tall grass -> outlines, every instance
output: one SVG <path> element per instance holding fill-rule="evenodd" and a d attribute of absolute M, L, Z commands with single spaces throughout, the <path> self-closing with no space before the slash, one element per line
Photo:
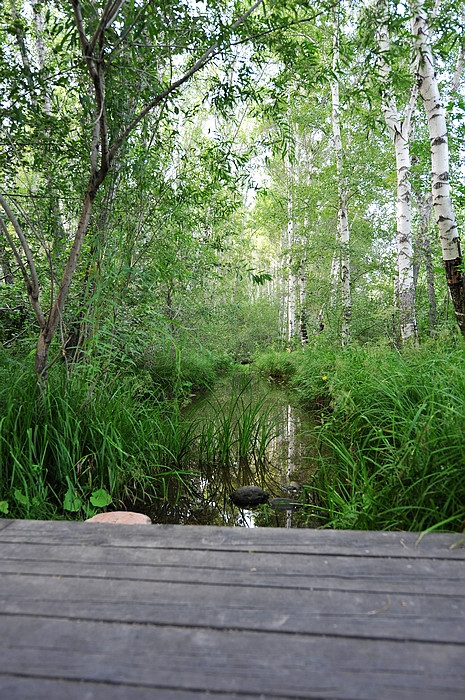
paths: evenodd
<path fill-rule="evenodd" d="M 61 369 L 52 371 L 46 393 L 39 398 L 33 373 L 22 364 L 2 355 L 0 362 L 0 511 L 9 517 L 26 518 L 86 517 L 107 504 L 117 508 L 161 496 L 173 481 L 177 486 L 184 481 L 183 459 L 190 439 L 188 433 L 178 431 L 179 413 L 175 403 L 160 402 L 153 398 L 141 400 L 132 377 L 119 377 L 117 382 L 108 381 L 108 377 L 90 382 L 84 371 L 67 379 Z"/>
<path fill-rule="evenodd" d="M 315 502 L 313 512 L 324 526 L 359 529 L 401 529 L 417 531 L 428 529 L 461 530 L 465 520 L 465 356 L 462 342 L 447 344 L 443 341 L 407 349 L 401 354 L 387 347 L 351 348 L 336 355 L 331 366 L 321 366 L 320 377 L 326 377 L 324 391 L 327 401 L 327 409 L 317 434 L 320 444 L 320 468 L 316 471 L 312 485 Z M 304 377 L 308 366 L 314 367 L 314 359 L 303 362 L 300 372 Z M 318 381 L 313 370 L 313 383 Z"/>
<path fill-rule="evenodd" d="M 198 432 L 196 457 L 198 470 L 207 481 L 221 482 L 221 490 L 227 493 L 239 486 L 252 482 L 265 483 L 267 478 L 267 449 L 276 435 L 277 426 L 273 416 L 273 405 L 266 396 L 256 390 L 256 384 L 249 377 L 237 376 L 233 380 L 230 392 L 226 397 L 212 392 L 205 401 L 201 410 L 197 409 L 197 415 L 194 419 L 195 430 Z"/>
<path fill-rule="evenodd" d="M 225 405 L 214 393 L 209 398 L 208 413 L 189 416 L 181 408 L 183 400 L 168 399 L 142 372 L 111 377 L 109 372 L 99 374 L 95 366 L 83 364 L 67 377 L 63 367 L 52 367 L 46 393 L 39 397 L 34 375 L 29 366 L 0 354 L 0 515 L 17 518 L 86 518 L 106 507 L 111 509 L 130 508 L 158 515 L 167 511 L 175 512 L 177 503 L 181 501 L 185 512 L 209 505 L 204 492 L 220 494 L 223 501 L 240 483 L 247 483 L 260 472 L 264 473 L 266 448 L 274 434 L 263 399 L 253 397 L 248 379 L 240 380 Z"/>

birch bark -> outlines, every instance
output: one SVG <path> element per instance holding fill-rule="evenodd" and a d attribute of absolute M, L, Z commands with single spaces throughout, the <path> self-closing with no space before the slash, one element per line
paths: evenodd
<path fill-rule="evenodd" d="M 418 225 L 417 238 L 419 251 L 425 263 L 427 290 L 429 305 L 428 320 L 429 318 L 429 331 L 431 335 L 436 325 L 437 311 L 436 296 L 434 282 L 434 267 L 430 239 L 428 231 L 432 210 L 433 203 L 431 194 L 425 195 L 415 193 L 418 215 Z"/>
<path fill-rule="evenodd" d="M 411 28 L 418 62 L 417 77 L 420 95 L 423 102 L 427 118 L 430 139 L 432 172 L 431 176 L 433 203 L 439 234 L 448 287 L 453 304 L 458 325 L 463 336 L 465 337 L 465 276 L 462 270 L 462 257 L 458 229 L 450 196 L 449 173 L 449 155 L 447 126 L 436 74 L 434 59 L 430 43 L 428 19 L 420 0 L 411 0 Z"/>
<path fill-rule="evenodd" d="M 378 70 L 383 82 L 382 95 L 382 108 L 383 116 L 395 149 L 397 179 L 396 218 L 397 272 L 398 277 L 396 297 L 400 312 L 401 336 L 403 343 L 416 339 L 417 329 L 415 310 L 413 247 L 411 221 L 410 148 L 411 120 L 417 98 L 417 88 L 415 84 L 411 91 L 410 98 L 403 115 L 399 113 L 393 92 L 391 70 L 387 58 L 390 48 L 390 38 L 387 23 L 383 20 L 378 31 L 378 43 L 380 51 Z M 384 15 L 385 9 L 383 1 L 380 6 Z"/>
<path fill-rule="evenodd" d="M 341 249 L 340 264 L 341 295 L 342 305 L 342 347 L 348 345 L 351 341 L 351 335 L 350 324 L 352 312 L 350 281 L 350 233 L 347 202 L 348 198 L 344 177 L 343 148 L 341 134 L 340 117 L 339 82 L 337 77 L 331 81 L 332 109 L 332 123 L 333 139 L 336 163 L 338 198 L 338 241 Z M 337 76 L 340 56 L 339 43 L 339 23 L 336 13 L 333 22 L 334 32 L 333 59 L 333 74 Z"/>
<path fill-rule="evenodd" d="M 293 270 L 292 250 L 294 241 L 294 226 L 293 213 L 292 190 L 292 169 L 289 165 L 288 172 L 288 180 L 289 184 L 288 197 L 288 213 L 287 236 L 287 255 L 288 279 L 287 302 L 287 340 L 290 345 L 295 335 L 296 327 L 296 295 L 297 289 L 296 280 L 296 276 Z"/>

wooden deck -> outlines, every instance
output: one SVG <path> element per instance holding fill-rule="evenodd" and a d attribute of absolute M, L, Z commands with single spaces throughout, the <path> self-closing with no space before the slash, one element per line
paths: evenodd
<path fill-rule="evenodd" d="M 191 700 L 198 697 L 255 699 L 332 698 L 381 700 L 465 698 L 465 535 L 455 535 L 399 533 L 131 525 L 0 520 L 0 699 L 5 700 L 87 700 L 97 698 L 116 700 Z"/>

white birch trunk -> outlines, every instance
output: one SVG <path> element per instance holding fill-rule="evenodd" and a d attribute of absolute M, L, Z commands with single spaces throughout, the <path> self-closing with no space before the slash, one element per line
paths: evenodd
<path fill-rule="evenodd" d="M 287 230 L 283 230 L 281 234 L 280 263 L 279 262 L 280 276 L 280 300 L 279 313 L 279 322 L 280 336 L 283 341 L 287 342 L 288 329 L 287 325 L 288 311 L 288 282 L 287 259 L 287 234 Z"/>
<path fill-rule="evenodd" d="M 416 86 L 413 87 L 404 115 L 399 114 L 390 84 L 392 79 L 391 72 L 386 56 L 390 48 L 390 40 L 387 26 L 383 23 L 378 32 L 378 41 L 380 50 L 379 73 L 385 85 L 382 94 L 382 109 L 385 121 L 395 149 L 397 180 L 396 215 L 397 275 L 397 297 L 400 313 L 401 335 L 403 343 L 416 339 L 417 330 L 415 312 L 413 250 L 411 218 L 410 150 L 409 143 L 411 128 L 411 117 L 415 106 L 417 95 Z"/>
<path fill-rule="evenodd" d="M 434 281 L 434 267 L 430 241 L 428 230 L 431 216 L 433 203 L 431 193 L 426 196 L 416 194 L 417 207 L 419 220 L 417 237 L 418 241 L 418 246 L 425 263 L 427 290 L 429 305 L 429 328 L 430 334 L 434 331 L 437 317 L 437 308 Z"/>
<path fill-rule="evenodd" d="M 461 81 L 463 71 L 465 63 L 465 40 L 462 35 L 460 42 L 459 50 L 456 62 L 456 64 L 452 80 L 452 91 L 458 91 Z M 462 13 L 461 19 L 462 27 L 465 22 L 465 13 Z"/>
<path fill-rule="evenodd" d="M 42 11 L 42 3 L 38 0 L 32 0 L 33 19 L 36 37 L 36 49 L 38 57 L 38 61 L 42 76 L 45 83 L 44 108 L 45 113 L 49 116 L 52 114 L 52 106 L 50 92 L 47 82 L 46 69 L 46 47 L 44 39 L 44 25 Z"/>
<path fill-rule="evenodd" d="M 450 196 L 449 173 L 449 156 L 447 126 L 436 74 L 433 54 L 430 46 L 428 20 L 422 5 L 418 0 L 411 0 L 411 25 L 418 62 L 417 74 L 419 89 L 426 113 L 429 131 L 431 149 L 433 206 L 438 227 L 447 282 L 454 307 L 457 321 L 462 334 L 465 338 L 465 277 L 462 271 L 462 259 L 458 229 Z"/>
<path fill-rule="evenodd" d="M 293 256 L 294 234 L 293 187 L 293 169 L 288 159 L 287 166 L 288 196 L 287 209 L 288 218 L 287 231 L 287 265 L 288 271 L 287 294 L 287 340 L 290 345 L 296 334 L 296 308 L 297 278 L 294 269 L 292 254 Z"/>
<path fill-rule="evenodd" d="M 296 277 L 292 269 L 292 253 L 291 253 L 293 241 L 293 228 L 292 211 L 288 223 L 287 235 L 288 249 L 290 252 L 288 254 L 288 279 L 287 312 L 287 339 L 290 344 L 295 335 L 296 325 Z M 289 203 L 289 208 L 291 209 L 291 203 Z"/>
<path fill-rule="evenodd" d="M 302 271 L 299 281 L 299 327 L 301 342 L 303 347 L 307 347 L 309 340 L 308 336 L 307 315 L 305 305 L 306 298 L 306 294 L 307 280 L 306 276 Z"/>
<path fill-rule="evenodd" d="M 343 152 L 340 123 L 339 83 L 336 77 L 331 83 L 332 105 L 332 124 L 334 148 L 336 160 L 338 198 L 338 237 L 341 250 L 340 266 L 341 274 L 342 327 L 342 347 L 348 345 L 351 341 L 351 335 L 350 324 L 352 312 L 350 281 L 350 234 L 347 201 L 347 193 L 344 181 L 343 162 Z M 333 72 L 336 76 L 339 65 L 339 31 L 337 18 L 334 19 L 334 27 Z"/>

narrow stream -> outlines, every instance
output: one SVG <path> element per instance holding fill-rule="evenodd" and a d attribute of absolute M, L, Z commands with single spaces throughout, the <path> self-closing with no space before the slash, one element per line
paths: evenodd
<path fill-rule="evenodd" d="M 311 416 L 298 408 L 292 403 L 284 389 L 265 380 L 244 375 L 223 378 L 208 394 L 191 396 L 191 402 L 183 411 L 183 422 L 189 445 L 186 474 L 183 478 L 184 488 L 167 486 L 165 496 L 146 512 L 158 523 L 221 525 L 255 527 L 301 527 L 305 520 L 302 516 L 308 501 L 307 485 L 316 466 L 315 425 Z M 251 510 L 241 509 L 231 503 L 230 496 L 235 490 L 244 486 L 259 487 L 269 494 L 270 502 Z"/>

